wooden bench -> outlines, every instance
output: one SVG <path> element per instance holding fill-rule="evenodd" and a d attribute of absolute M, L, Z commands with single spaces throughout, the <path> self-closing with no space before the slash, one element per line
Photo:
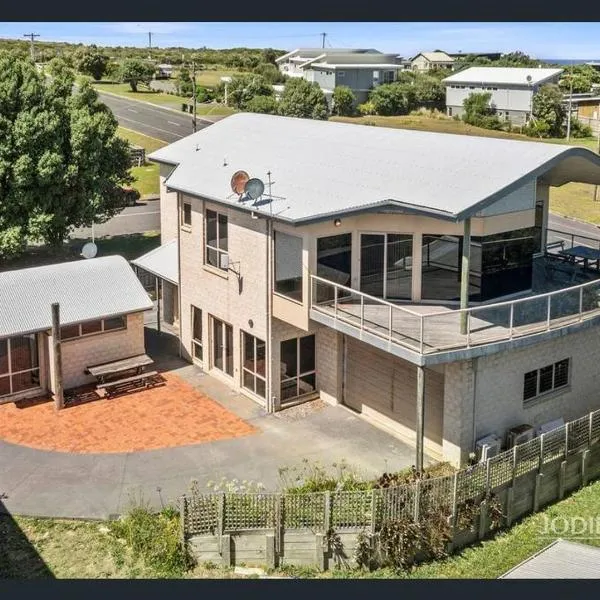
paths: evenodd
<path fill-rule="evenodd" d="M 149 380 L 158 375 L 158 371 L 149 371 L 147 372 L 138 373 L 132 376 L 114 380 L 107 381 L 97 384 L 96 389 L 100 392 L 105 392 L 107 397 L 109 397 L 120 390 L 128 389 L 127 390 L 135 389 L 139 387 L 148 388 L 150 384 Z M 138 382 L 138 386 L 134 385 Z"/>

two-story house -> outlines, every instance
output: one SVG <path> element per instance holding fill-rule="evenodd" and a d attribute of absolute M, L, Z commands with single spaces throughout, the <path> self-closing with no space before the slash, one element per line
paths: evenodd
<path fill-rule="evenodd" d="M 395 81 L 398 73 L 406 68 L 404 61 L 396 53 L 385 54 L 375 50 L 359 50 L 351 51 L 323 49 L 317 51 L 298 50 L 278 58 L 280 71 L 295 77 L 302 77 L 311 82 L 317 82 L 320 88 L 327 94 L 331 94 L 336 86 L 347 86 L 353 91 L 357 103 L 362 103 L 366 101 L 371 90 L 379 85 Z"/>
<path fill-rule="evenodd" d="M 529 121 L 532 111 L 533 96 L 537 93 L 542 85 L 550 83 L 557 83 L 563 69 L 549 68 L 487 67 L 470 67 L 446 78 L 442 81 L 446 87 L 446 97 L 447 115 L 452 116 L 460 116 L 464 111 L 463 102 L 472 93 L 491 93 L 490 105 L 502 119 L 510 120 L 514 124 L 523 124 Z"/>
<path fill-rule="evenodd" d="M 535 427 L 558 417 L 575 418 L 600 405 L 596 365 L 600 356 L 598 271 L 580 269 L 582 279 L 563 283 L 537 262 L 544 260 L 550 187 L 570 182 L 600 183 L 600 158 L 587 149 L 560 145 L 424 132 L 240 113 L 152 153 L 150 159 L 160 163 L 162 242 L 176 241 L 181 354 L 273 412 L 318 395 L 327 402 L 341 405 L 416 445 L 418 461 L 424 450 L 455 463 L 463 462 L 479 438 L 526 422 Z M 260 198 L 233 191 L 232 176 L 241 171 L 265 184 Z"/>

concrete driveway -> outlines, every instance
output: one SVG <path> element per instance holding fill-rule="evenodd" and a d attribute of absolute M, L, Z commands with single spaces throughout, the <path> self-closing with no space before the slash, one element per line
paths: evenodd
<path fill-rule="evenodd" d="M 250 399 L 235 393 L 218 380 L 206 374 L 199 368 L 172 357 L 161 364 L 258 429 L 258 433 L 245 437 L 210 442 L 189 446 L 120 454 L 76 454 L 37 450 L 0 441 L 0 495 L 7 510 L 15 514 L 60 517 L 95 518 L 103 519 L 124 512 L 132 498 L 143 498 L 156 507 L 173 500 L 186 491 L 192 478 L 198 480 L 201 488 L 205 488 L 207 482 L 225 477 L 260 481 L 270 490 L 277 490 L 279 467 L 299 465 L 304 458 L 329 466 L 344 459 L 366 475 L 375 475 L 387 470 L 397 470 L 413 464 L 414 448 L 370 425 L 343 407 L 321 405 L 312 410 L 292 409 L 275 414 L 268 414 Z"/>

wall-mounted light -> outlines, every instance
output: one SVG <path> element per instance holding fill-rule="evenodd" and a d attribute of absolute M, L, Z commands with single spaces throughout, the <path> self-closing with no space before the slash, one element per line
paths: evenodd
<path fill-rule="evenodd" d="M 334 220 L 334 226 L 337 227 L 341 226 L 341 219 L 338 218 Z"/>
<path fill-rule="evenodd" d="M 254 323 L 252 319 L 249 319 L 248 322 L 248 326 L 251 328 L 253 328 Z"/>

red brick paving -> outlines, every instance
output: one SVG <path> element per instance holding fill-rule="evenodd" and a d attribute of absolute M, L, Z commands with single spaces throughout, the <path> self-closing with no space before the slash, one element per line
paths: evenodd
<path fill-rule="evenodd" d="M 163 373 L 166 384 L 108 399 L 101 399 L 79 403 L 75 402 L 61 411 L 55 411 L 53 401 L 38 400 L 0 405 L 0 440 L 43 450 L 78 453 L 115 453 L 148 450 L 188 445 L 243 436 L 256 433 L 257 429 L 197 390 L 177 376 Z"/>

